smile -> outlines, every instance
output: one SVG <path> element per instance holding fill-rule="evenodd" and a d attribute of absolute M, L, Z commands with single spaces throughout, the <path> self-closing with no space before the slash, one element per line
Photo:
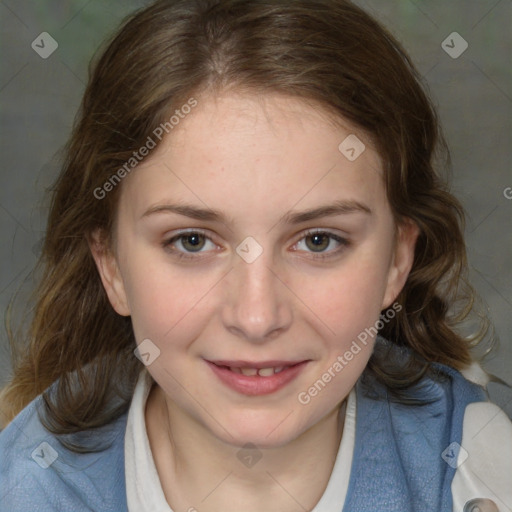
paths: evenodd
<path fill-rule="evenodd" d="M 298 376 L 303 370 L 309 361 L 300 361 L 296 362 L 282 361 L 268 361 L 256 363 L 251 363 L 243 361 L 205 361 L 224 385 L 240 393 L 251 396 L 264 395 L 275 392 L 283 388 Z"/>

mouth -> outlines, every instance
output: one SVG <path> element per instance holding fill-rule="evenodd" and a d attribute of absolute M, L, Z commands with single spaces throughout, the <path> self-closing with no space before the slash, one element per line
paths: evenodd
<path fill-rule="evenodd" d="M 252 362 L 244 361 L 206 361 L 206 362 L 213 371 L 216 376 L 226 385 L 237 392 L 247 395 L 252 396 L 269 394 L 275 392 L 284 387 L 297 377 L 303 370 L 310 360 L 296 361 L 279 361 L 275 360 L 271 361 Z"/>

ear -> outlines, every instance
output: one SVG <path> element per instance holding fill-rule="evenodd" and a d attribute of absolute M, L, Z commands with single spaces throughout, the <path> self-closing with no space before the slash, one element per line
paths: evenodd
<path fill-rule="evenodd" d="M 419 234 L 419 229 L 415 222 L 410 219 L 406 219 L 398 226 L 394 253 L 388 273 L 388 280 L 382 305 L 382 309 L 388 308 L 398 296 L 406 282 L 414 261 L 414 254 L 416 241 Z"/>
<path fill-rule="evenodd" d="M 112 306 L 117 313 L 123 316 L 128 316 L 131 314 L 126 295 L 124 283 L 122 278 L 117 260 L 111 249 L 107 244 L 100 230 L 97 230 L 88 237 L 88 241 L 90 249 L 98 270 L 102 283 Z"/>

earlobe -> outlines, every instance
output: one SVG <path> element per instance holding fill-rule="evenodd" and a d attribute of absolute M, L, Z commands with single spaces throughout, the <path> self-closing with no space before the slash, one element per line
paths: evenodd
<path fill-rule="evenodd" d="M 382 309 L 388 308 L 400 293 L 406 282 L 409 274 L 414 262 L 414 256 L 416 241 L 419 234 L 419 229 L 416 223 L 410 219 L 405 219 L 398 227 L 395 249 L 388 275 L 388 280 L 383 302 Z"/>
<path fill-rule="evenodd" d="M 99 231 L 95 231 L 88 239 L 89 247 L 99 273 L 104 288 L 112 306 L 117 313 L 123 316 L 129 316 L 131 313 L 128 304 L 123 280 L 119 268 L 118 262 Z"/>

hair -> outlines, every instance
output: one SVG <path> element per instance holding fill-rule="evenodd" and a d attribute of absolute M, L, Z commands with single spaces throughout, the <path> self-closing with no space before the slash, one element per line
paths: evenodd
<path fill-rule="evenodd" d="M 149 135 L 175 110 L 194 97 L 230 90 L 259 94 L 276 93 L 311 102 L 338 119 L 348 121 L 372 139 L 383 161 L 383 177 L 396 225 L 410 218 L 420 227 L 412 270 L 397 300 L 402 307 L 379 333 L 397 345 L 410 348 L 415 362 L 398 369 L 373 356 L 367 368 L 391 389 L 400 390 L 416 383 L 431 362 L 443 363 L 460 370 L 472 361 L 471 347 L 482 340 L 487 330 L 485 325 L 472 338 L 463 336 L 458 328 L 473 309 L 475 293 L 466 280 L 467 272 L 463 210 L 438 170 L 440 160 L 445 168 L 450 161 L 434 107 L 411 60 L 396 39 L 374 19 L 348 0 L 160 0 L 128 17 L 90 69 L 90 77 L 65 154 L 63 168 L 54 185 L 45 240 L 40 260 L 41 280 L 35 291 L 31 325 L 22 337 L 10 336 L 13 347 L 13 377 L 2 393 L 2 407 L 6 423 L 39 394 L 43 394 L 45 426 L 58 435 L 104 426 L 127 410 L 141 364 L 133 353 L 135 342 L 130 318 L 118 315 L 110 305 L 88 245 L 93 232 L 102 232 L 106 246 L 111 248 L 121 183 L 99 200 L 95 194 L 146 142 Z"/>

